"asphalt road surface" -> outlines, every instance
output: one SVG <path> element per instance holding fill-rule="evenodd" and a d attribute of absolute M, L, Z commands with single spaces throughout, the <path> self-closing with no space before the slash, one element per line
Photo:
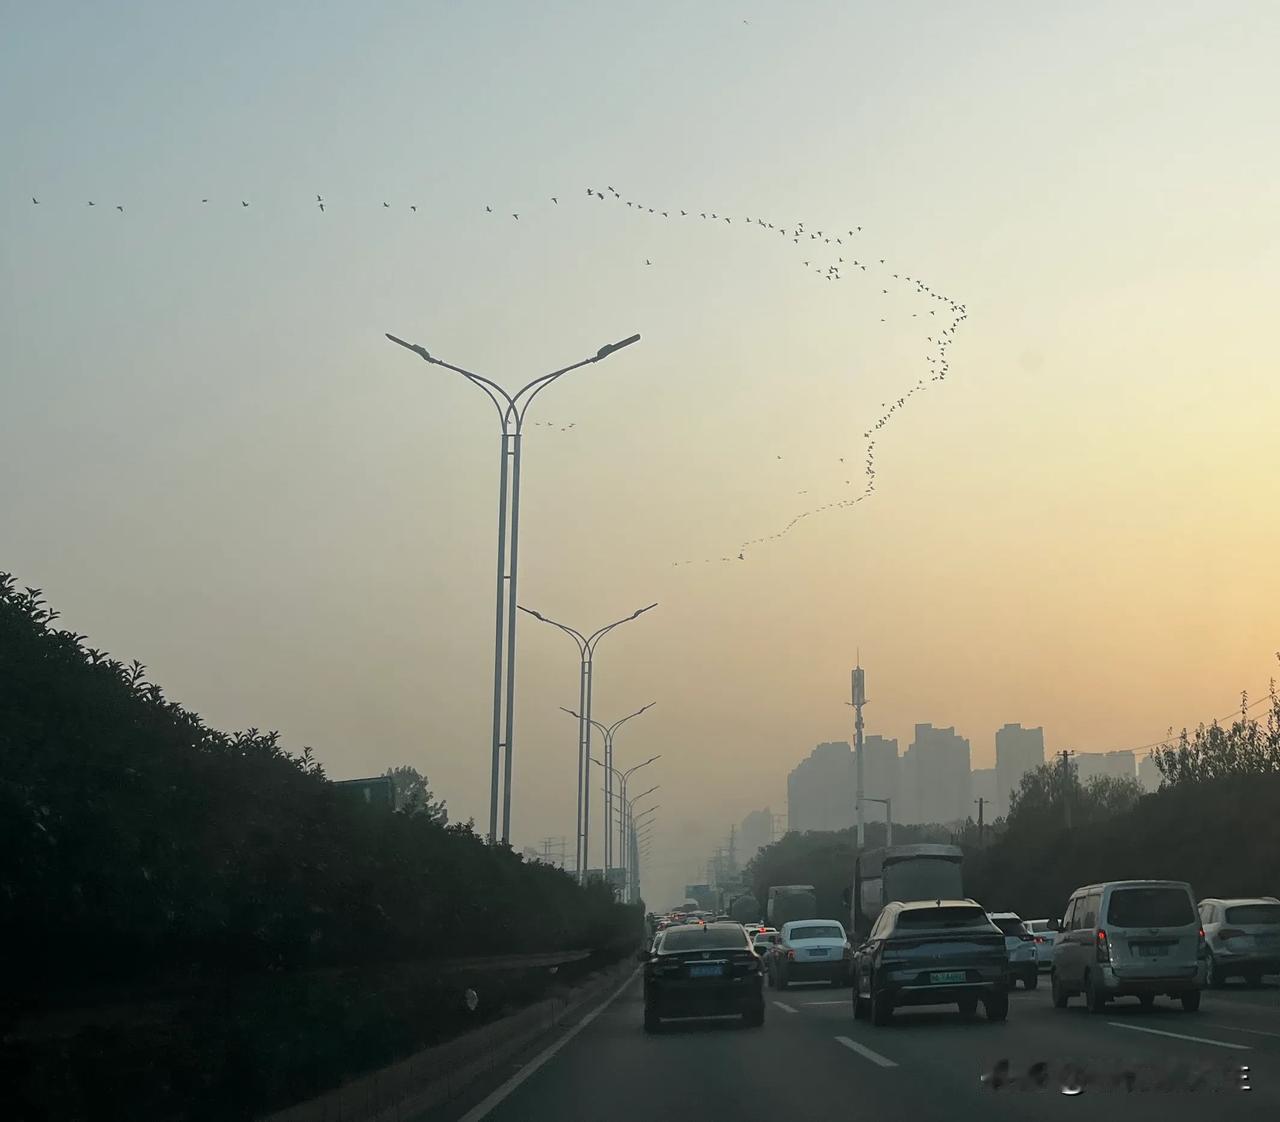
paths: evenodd
<path fill-rule="evenodd" d="M 1114 1002 L 1102 1015 L 1089 1015 L 1078 998 L 1064 1012 L 1052 1008 L 1047 985 L 1013 994 L 1007 1023 L 989 1024 L 981 1012 L 965 1023 L 954 1008 L 899 1010 L 892 1025 L 880 1029 L 852 1019 L 849 988 L 796 986 L 784 992 L 768 990 L 765 1027 L 746 1029 L 732 1021 L 668 1022 L 658 1036 L 643 1033 L 641 988 L 638 975 L 566 1042 L 564 1028 L 537 1045 L 506 1074 L 428 1121 L 557 1122 L 707 1118 L 798 1122 L 809 1119 L 1010 1120 L 1074 1118 L 1172 1121 L 1280 1118 L 1280 985 L 1205 992 L 1199 1013 L 1188 1014 L 1166 997 L 1145 1013 L 1134 998 Z M 1015 1080 L 996 1088 L 991 1077 L 1003 1060 Z M 1043 1062 L 1043 1087 L 1027 1072 Z"/>

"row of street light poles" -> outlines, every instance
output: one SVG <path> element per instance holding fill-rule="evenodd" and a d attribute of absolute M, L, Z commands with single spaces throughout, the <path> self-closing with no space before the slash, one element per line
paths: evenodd
<path fill-rule="evenodd" d="M 596 646 L 606 633 L 656 607 L 653 603 L 588 635 L 517 604 L 517 591 L 522 430 L 527 411 L 539 393 L 566 373 L 598 362 L 640 340 L 639 333 L 602 347 L 593 356 L 538 377 L 511 394 L 492 380 L 435 357 L 424 348 L 387 333 L 386 338 L 432 364 L 457 373 L 484 392 L 497 410 L 500 423 L 499 501 L 491 751 L 491 781 L 488 843 L 510 843 L 515 674 L 516 611 L 522 611 L 567 633 L 578 645 L 580 657 L 580 692 L 578 709 L 569 711 L 579 720 L 577 798 L 576 867 L 579 880 L 585 881 L 589 858 L 591 729 L 600 730 L 605 742 L 605 874 L 608 881 L 613 862 L 612 829 L 614 811 L 612 736 L 620 725 L 645 711 L 649 705 L 607 727 L 591 719 L 593 662 Z M 628 835 L 620 834 L 620 856 L 629 870 L 635 867 L 626 849 Z M 625 806 L 625 779 L 621 795 Z"/>

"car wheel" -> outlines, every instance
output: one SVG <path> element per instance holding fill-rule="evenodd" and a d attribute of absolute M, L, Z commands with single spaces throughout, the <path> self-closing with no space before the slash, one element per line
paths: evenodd
<path fill-rule="evenodd" d="M 1068 1002 L 1068 994 L 1061 985 L 1056 972 L 1050 974 L 1050 981 L 1052 1000 L 1053 1006 L 1058 1009 L 1063 1009 L 1067 1008 Z"/>
<path fill-rule="evenodd" d="M 1107 998 L 1101 986 L 1095 979 L 1094 974 L 1090 973 L 1085 976 L 1084 987 L 1086 1007 L 1090 1013 L 1099 1014 L 1105 1011 L 1107 1003 Z"/>
<path fill-rule="evenodd" d="M 763 1027 L 765 1016 L 765 1011 L 763 1001 L 758 1004 L 753 1006 L 743 1013 L 742 1019 L 745 1027 Z"/>
<path fill-rule="evenodd" d="M 978 1002 L 976 997 L 966 997 L 958 1001 L 958 1007 L 961 1018 L 967 1020 L 973 1018 L 976 1012 Z"/>
<path fill-rule="evenodd" d="M 984 1000 L 984 1004 L 987 1020 L 993 1022 L 1002 1022 L 1007 1020 L 1009 1004 L 1007 993 L 994 993 L 987 996 Z"/>
<path fill-rule="evenodd" d="M 873 979 L 871 984 L 870 999 L 870 1018 L 873 1025 L 884 1026 L 890 1024 L 893 1013 L 892 1001 L 886 993 L 877 989 Z"/>
<path fill-rule="evenodd" d="M 1037 989 L 1038 984 L 1038 971 L 1032 971 L 1025 975 L 1023 981 L 1024 989 L 1029 991 Z"/>
<path fill-rule="evenodd" d="M 1216 989 L 1222 989 L 1225 983 L 1225 978 L 1217 964 L 1214 956 L 1211 951 L 1206 962 L 1206 982 L 1209 987 Z"/>
<path fill-rule="evenodd" d="M 1155 995 L 1149 993 L 1139 994 L 1139 999 L 1141 1007 L 1144 1011 L 1149 1011 L 1154 1007 Z"/>
<path fill-rule="evenodd" d="M 783 968 L 779 968 L 776 980 L 776 988 L 784 991 L 788 989 L 790 984 L 787 974 Z"/>
<path fill-rule="evenodd" d="M 855 1020 L 862 1020 L 866 1018 L 867 1012 L 867 1005 L 865 999 L 859 994 L 856 980 L 853 989 L 853 997 L 852 1002 L 853 1016 Z"/>
<path fill-rule="evenodd" d="M 1201 995 L 1201 991 L 1197 990 L 1194 990 L 1185 992 L 1180 995 L 1180 999 L 1182 1007 L 1185 1012 L 1196 1012 L 1200 1009 Z"/>
<path fill-rule="evenodd" d="M 644 1011 L 644 1031 L 651 1034 L 661 1031 L 661 1021 L 656 1010 L 652 1005 L 646 1004 Z"/>

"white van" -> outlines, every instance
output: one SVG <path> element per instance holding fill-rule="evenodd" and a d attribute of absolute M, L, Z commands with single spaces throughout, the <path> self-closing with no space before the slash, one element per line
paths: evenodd
<path fill-rule="evenodd" d="M 1190 885 L 1178 881 L 1137 880 L 1100 883 L 1076 889 L 1055 929 L 1060 932 L 1054 944 L 1051 971 L 1051 984 L 1054 1007 L 1065 1008 L 1071 995 L 1083 994 L 1089 1011 L 1102 1012 L 1110 998 L 1135 995 L 1146 1009 L 1159 993 L 1180 999 L 1183 1009 L 1191 1013 L 1199 1009 L 1201 989 L 1205 982 L 1205 940 Z"/>

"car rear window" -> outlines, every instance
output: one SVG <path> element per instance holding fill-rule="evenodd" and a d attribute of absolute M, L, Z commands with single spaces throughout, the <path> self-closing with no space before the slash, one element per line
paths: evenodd
<path fill-rule="evenodd" d="M 1232 924 L 1251 925 L 1280 925 L 1280 904 L 1252 904 L 1229 907 L 1225 909 L 1225 921 Z"/>
<path fill-rule="evenodd" d="M 1027 936 L 1029 933 L 1026 926 L 1023 922 L 1017 919 L 1003 918 L 993 918 L 992 921 L 1006 936 L 1023 937 Z"/>
<path fill-rule="evenodd" d="M 896 930 L 989 928 L 990 922 L 985 912 L 977 907 L 950 906 L 944 907 L 905 910 L 899 913 L 896 924 Z"/>
<path fill-rule="evenodd" d="M 1107 923 L 1119 927 L 1163 927 L 1186 926 L 1196 922 L 1196 914 L 1187 889 L 1170 886 L 1153 886 L 1117 889 L 1112 892 L 1107 913 Z"/>
<path fill-rule="evenodd" d="M 741 928 L 725 927 L 704 927 L 699 925 L 670 930 L 664 937 L 661 950 L 665 952 L 699 950 L 744 949 L 748 946 L 745 934 Z"/>
<path fill-rule="evenodd" d="M 790 936 L 792 942 L 813 939 L 839 939 L 844 937 L 844 933 L 840 927 L 833 925 L 811 926 L 792 929 Z"/>

